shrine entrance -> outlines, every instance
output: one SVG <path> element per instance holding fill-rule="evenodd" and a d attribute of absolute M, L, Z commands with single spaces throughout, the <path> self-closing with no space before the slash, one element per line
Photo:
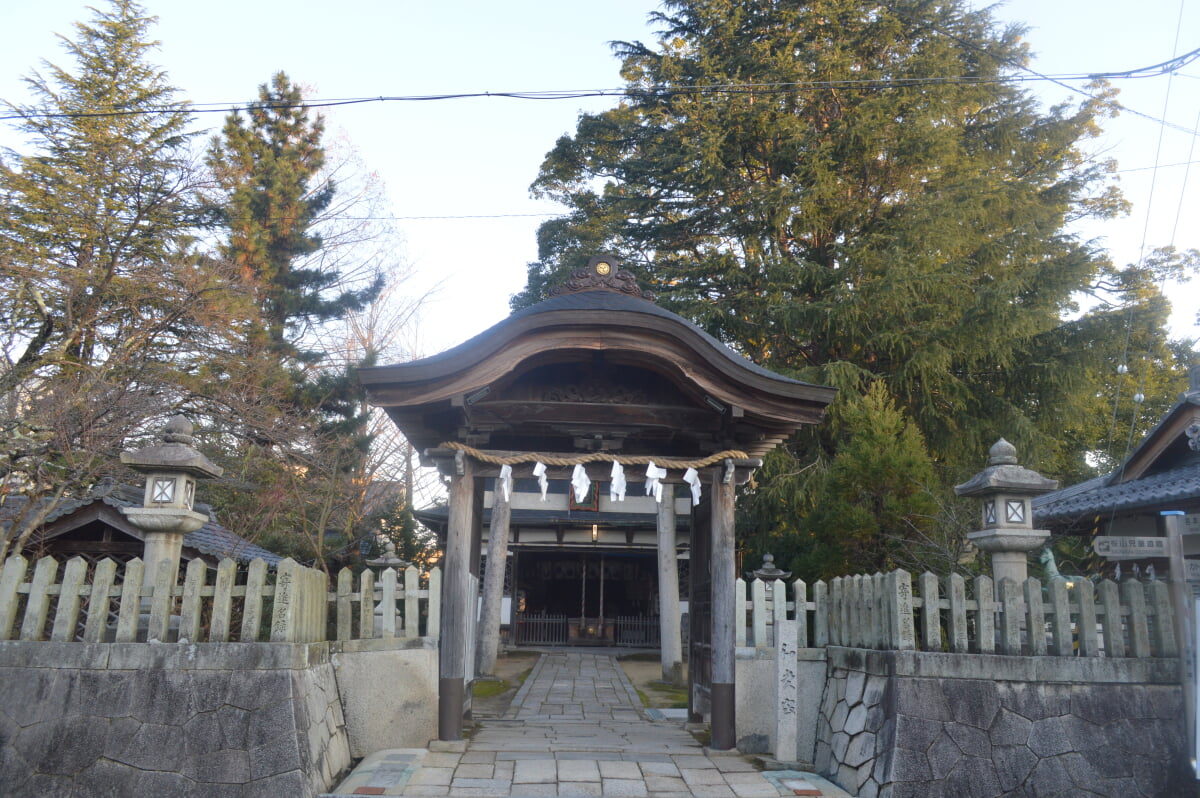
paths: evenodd
<path fill-rule="evenodd" d="M 658 646 L 658 619 L 657 562 L 653 553 L 625 552 L 620 553 L 541 551 L 524 552 L 517 562 L 513 585 L 517 596 L 509 635 L 515 644 L 611 645 L 637 647 Z"/>
<path fill-rule="evenodd" d="M 622 628 L 620 619 L 657 617 L 664 674 L 681 669 L 679 559 L 688 556 L 690 577 L 683 595 L 689 607 L 689 710 L 694 719 L 711 718 L 713 748 L 734 747 L 734 507 L 735 491 L 761 463 L 760 457 L 804 424 L 818 422 L 834 390 L 785 378 L 747 361 L 689 322 L 657 306 L 613 258 L 602 255 L 577 272 L 546 301 L 519 312 L 455 348 L 423 360 L 360 371 L 370 402 L 384 408 L 429 466 L 437 466 L 449 480 L 449 501 L 445 511 L 439 697 L 439 738 L 460 740 L 477 662 L 485 672 L 494 661 L 504 608 L 506 572 L 514 575 L 507 598 L 515 635 L 533 633 L 535 607 L 541 618 L 563 618 L 568 643 L 601 645 L 638 630 Z M 512 565 L 488 568 L 478 589 L 485 538 L 487 563 Z M 658 615 L 646 614 L 653 595 Z M 561 496 L 548 486 L 567 485 Z"/>

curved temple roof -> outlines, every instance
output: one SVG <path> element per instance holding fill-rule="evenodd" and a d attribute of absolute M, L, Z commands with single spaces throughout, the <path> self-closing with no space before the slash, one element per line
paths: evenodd
<path fill-rule="evenodd" d="M 372 403 L 385 409 L 419 451 L 452 440 L 483 447 L 544 451 L 611 450 L 629 454 L 694 455 L 739 448 L 753 457 L 763 454 L 802 425 L 819 421 L 835 390 L 782 377 L 743 358 L 692 323 L 628 291 L 629 274 L 622 272 L 623 288 L 595 277 L 588 288 L 556 296 L 516 313 L 473 338 L 438 355 L 407 363 L 363 369 L 359 374 Z"/>

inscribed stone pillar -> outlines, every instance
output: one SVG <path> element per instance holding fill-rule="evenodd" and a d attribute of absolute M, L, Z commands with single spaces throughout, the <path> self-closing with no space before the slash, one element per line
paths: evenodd
<path fill-rule="evenodd" d="M 465 635 L 470 626 L 466 621 L 467 613 L 476 611 L 474 596 L 469 595 L 469 560 L 474 525 L 475 489 L 474 462 L 459 451 L 455 459 L 455 472 L 452 476 L 449 492 L 448 522 L 444 569 L 440 639 L 439 676 L 439 740 L 450 741 L 462 739 L 465 691 L 466 657 L 469 646 Z"/>
<path fill-rule="evenodd" d="M 678 564 L 676 546 L 676 517 L 674 484 L 663 484 L 662 501 L 658 504 L 657 519 L 658 572 L 660 632 L 660 653 L 663 681 L 680 687 L 683 683 L 680 603 L 678 585 Z"/>
<path fill-rule="evenodd" d="M 511 505 L 505 493 L 501 480 L 497 479 L 492 490 L 493 497 L 481 614 L 479 623 L 478 674 L 492 675 L 498 654 L 501 613 L 508 546 Z"/>
<path fill-rule="evenodd" d="M 775 758 L 780 762 L 789 763 L 798 761 L 798 726 L 797 713 L 799 696 L 797 659 L 798 637 L 798 623 L 794 620 L 784 620 L 776 623 L 776 670 L 775 711 L 776 723 L 774 745 Z"/>
<path fill-rule="evenodd" d="M 712 622 L 711 746 L 718 750 L 731 750 L 736 743 L 735 704 L 735 587 L 736 567 L 734 543 L 734 496 L 735 484 L 732 463 L 727 460 L 722 467 L 714 469 L 712 500 L 712 552 L 711 556 Z"/>

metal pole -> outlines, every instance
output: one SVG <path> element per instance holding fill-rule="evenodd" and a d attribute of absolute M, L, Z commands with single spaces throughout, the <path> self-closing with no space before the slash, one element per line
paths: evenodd
<path fill-rule="evenodd" d="M 1167 539 L 1170 567 L 1170 592 L 1174 613 L 1174 623 L 1177 641 L 1180 651 L 1180 677 L 1183 693 L 1186 727 L 1193 770 L 1200 777 L 1197 767 L 1200 762 L 1196 724 L 1197 715 L 1196 656 L 1196 636 L 1194 602 L 1186 574 L 1180 525 L 1183 511 L 1164 511 L 1160 513 Z"/>

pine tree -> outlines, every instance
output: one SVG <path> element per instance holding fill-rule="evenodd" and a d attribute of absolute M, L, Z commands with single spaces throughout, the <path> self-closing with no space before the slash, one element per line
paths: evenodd
<path fill-rule="evenodd" d="M 974 10 L 961 0 L 882 3 L 859 0 L 666 0 L 657 45 L 616 44 L 628 90 L 618 108 L 581 116 L 574 134 L 561 138 L 543 163 L 533 191 L 566 204 L 569 215 L 545 223 L 539 231 L 540 256 L 513 307 L 528 305 L 596 250 L 614 251 L 673 308 L 756 361 L 785 374 L 838 387 L 853 397 L 880 379 L 921 431 L 946 484 L 977 468 L 983 451 L 1002 434 L 1017 444 L 1027 462 L 1064 478 L 1086 472 L 1085 453 L 1100 447 L 1091 418 L 1118 362 L 1127 322 L 1133 318 L 1134 351 L 1153 350 L 1163 372 L 1175 367 L 1165 346 L 1166 301 L 1134 289 L 1094 246 L 1069 232 L 1068 222 L 1083 215 L 1102 219 L 1125 208 L 1108 177 L 1113 165 L 1086 151 L 1107 108 L 1108 88 L 1093 86 L 1094 100 L 1042 110 L 1020 84 L 1006 80 L 1027 58 L 1018 26 L 1000 27 L 987 10 Z M 827 463 L 836 448 L 829 436 L 809 434 L 791 442 L 792 464 Z M 1101 306 L 1078 315 L 1079 293 L 1097 294 L 1108 284 Z"/>
<path fill-rule="evenodd" d="M 359 288 L 344 286 L 342 274 L 312 257 L 322 248 L 322 236 L 314 229 L 337 191 L 333 182 L 322 175 L 326 155 L 322 143 L 325 122 L 320 115 L 311 120 L 299 88 L 281 71 L 259 89 L 259 100 L 248 107 L 246 117 L 236 111 L 227 118 L 221 137 L 211 142 L 207 162 L 223 192 L 214 207 L 220 226 L 228 232 L 220 254 L 236 268 L 244 287 L 253 293 L 271 349 L 283 356 L 311 362 L 320 359 L 320 352 L 304 349 L 302 338 L 312 325 L 342 317 L 349 312 L 361 309 L 381 291 L 381 278 Z"/>
<path fill-rule="evenodd" d="M 221 191 L 210 200 L 217 227 L 226 234 L 218 252 L 249 301 L 242 311 L 240 356 L 234 362 L 212 363 L 204 381 L 222 394 L 253 397 L 231 433 L 236 442 L 227 454 L 228 471 L 244 481 L 220 493 L 217 502 L 225 513 L 267 535 L 290 534 L 298 537 L 310 556 L 322 559 L 328 532 L 351 532 L 353 496 L 362 490 L 353 483 L 371 439 L 366 431 L 367 407 L 352 371 L 371 362 L 375 354 L 367 350 L 359 363 L 330 364 L 318 341 L 321 327 L 361 310 L 377 297 L 384 283 L 379 276 L 355 283 L 336 268 L 336 259 L 322 259 L 324 242 L 318 230 L 337 190 L 325 170 L 324 120 L 310 116 L 300 91 L 282 71 L 260 88 L 258 101 L 228 117 L 220 136 L 212 141 L 205 159 Z"/>

